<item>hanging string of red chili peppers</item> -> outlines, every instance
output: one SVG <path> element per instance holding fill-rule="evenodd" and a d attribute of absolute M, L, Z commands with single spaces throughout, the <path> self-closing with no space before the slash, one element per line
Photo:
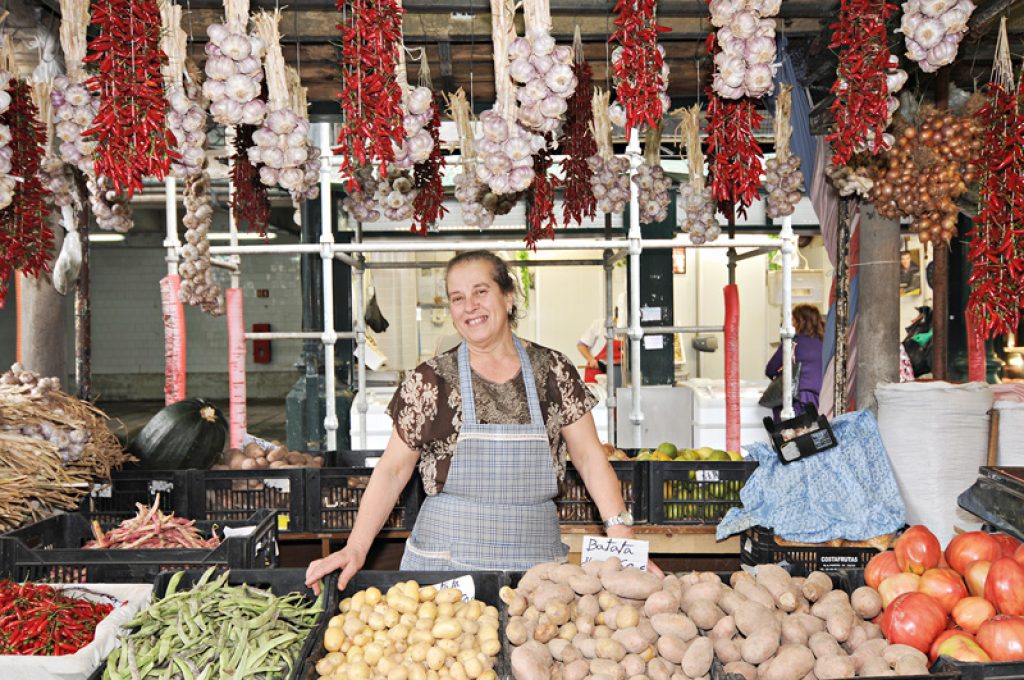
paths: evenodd
<path fill-rule="evenodd" d="M 535 176 L 527 197 L 526 210 L 527 232 L 525 239 L 527 247 L 532 250 L 536 250 L 536 243 L 542 239 L 554 239 L 557 220 L 554 214 L 554 200 L 555 192 L 560 183 L 558 179 L 550 175 L 551 160 L 550 149 L 553 145 L 553 133 L 546 133 L 547 144 L 533 157 L 533 165 Z"/>
<path fill-rule="evenodd" d="M 581 224 L 584 217 L 592 219 L 596 216 L 596 202 L 592 190 L 592 173 L 587 160 L 598 153 L 593 131 L 593 94 L 592 69 L 579 47 L 573 67 L 573 73 L 577 80 L 577 85 L 567 104 L 564 144 L 565 156 L 561 166 L 565 175 L 563 201 L 563 223 L 567 224 L 571 221 Z"/>
<path fill-rule="evenodd" d="M 1024 86 L 1018 89 L 1016 98 L 1009 88 L 997 81 L 988 85 L 988 100 L 977 116 L 986 131 L 978 215 L 974 222 L 974 232 L 967 254 L 972 266 L 969 278 L 970 291 L 966 313 L 971 317 L 975 331 L 985 338 L 1017 332 L 1021 301 L 1019 292 L 1024 284 L 1024 196 L 1020 193 L 1024 185 L 1024 153 L 1018 133 L 1024 125 L 1024 117 L 1019 114 L 1019 107 L 1024 104 Z"/>
<path fill-rule="evenodd" d="M 396 75 L 401 38 L 401 19 L 403 11 L 395 0 L 337 0 L 337 9 L 344 14 L 344 21 L 338 26 L 342 34 L 341 64 L 343 73 L 343 89 L 339 96 L 343 118 L 335 152 L 342 155 L 341 174 L 346 180 L 350 191 L 358 188 L 354 173 L 359 168 L 378 161 L 382 178 L 386 173 L 387 164 L 394 159 L 395 146 L 401 145 L 403 130 L 402 94 Z"/>
<path fill-rule="evenodd" d="M 156 0 L 99 0 L 91 4 L 93 26 L 99 34 L 90 41 L 85 62 L 94 65 L 96 72 L 87 85 L 100 96 L 100 105 L 91 128 L 82 133 L 97 140 L 95 167 L 96 174 L 110 178 L 116 190 L 125 190 L 129 196 L 142 189 L 143 177 L 150 176 L 161 179 L 169 172 L 171 161 L 178 157 L 174 152 L 175 140 L 165 121 L 168 105 L 164 96 L 161 66 L 166 59 L 160 47 L 161 16 Z"/>
<path fill-rule="evenodd" d="M 622 58 L 612 64 L 618 83 L 616 89 L 618 101 L 624 105 L 626 113 L 626 129 L 639 128 L 645 123 L 653 127 L 657 125 L 662 116 L 663 109 L 661 101 L 661 73 L 663 58 L 658 49 L 658 35 L 671 30 L 657 23 L 655 15 L 657 0 L 620 0 L 614 10 L 618 14 L 614 23 L 618 28 L 610 38 L 619 42 L 623 49 Z"/>
<path fill-rule="evenodd" d="M 44 200 L 47 194 L 39 177 L 39 169 L 43 160 L 46 137 L 45 129 L 38 119 L 38 110 L 32 101 L 29 86 L 21 79 L 12 79 L 9 84 L 10 106 L 0 118 L 0 124 L 8 126 L 11 137 L 10 146 L 12 151 L 11 164 L 15 174 L 22 178 L 15 188 L 12 202 L 0 212 L 0 308 L 5 303 L 7 292 L 7 283 L 15 270 L 34 277 L 50 270 L 49 263 L 54 236 L 45 219 L 49 210 Z"/>
<path fill-rule="evenodd" d="M 835 97 L 831 107 L 834 123 L 833 131 L 826 137 L 834 151 L 832 162 L 835 166 L 845 165 L 855 152 L 865 148 L 875 155 L 883 150 L 885 143 L 883 135 L 891 117 L 886 68 L 891 68 L 886 22 L 896 10 L 896 6 L 883 0 L 842 0 L 839 21 L 833 26 L 834 32 L 829 48 L 839 50 L 839 62 L 836 79 L 830 90 Z"/>
<path fill-rule="evenodd" d="M 230 205 L 234 219 L 240 228 L 245 224 L 248 231 L 257 231 L 262 235 L 266 235 L 270 216 L 270 207 L 267 187 L 260 179 L 258 169 L 249 159 L 247 151 L 253 145 L 252 136 L 259 126 L 241 125 L 236 127 L 232 159 L 231 180 L 234 189 Z"/>
<path fill-rule="evenodd" d="M 433 225 L 448 212 L 443 206 L 444 190 L 442 185 L 443 171 L 446 166 L 446 159 L 441 149 L 440 138 L 440 102 L 434 101 L 433 115 L 427 127 L 433 141 L 433 145 L 429 158 L 425 161 L 414 165 L 414 189 L 418 190 L 413 202 L 414 216 L 411 231 L 424 236 Z"/>

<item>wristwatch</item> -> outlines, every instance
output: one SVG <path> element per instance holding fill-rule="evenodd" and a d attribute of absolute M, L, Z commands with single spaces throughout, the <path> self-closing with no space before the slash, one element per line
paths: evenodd
<path fill-rule="evenodd" d="M 604 520 L 603 524 L 606 529 L 617 525 L 621 525 L 629 527 L 633 526 L 634 522 L 632 514 L 627 510 L 626 510 L 616 515 Z"/>

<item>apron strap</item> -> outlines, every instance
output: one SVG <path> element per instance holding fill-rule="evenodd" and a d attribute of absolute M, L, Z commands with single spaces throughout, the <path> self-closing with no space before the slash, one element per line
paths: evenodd
<path fill-rule="evenodd" d="M 475 404 L 475 397 L 472 384 L 472 373 L 470 365 L 468 346 L 464 340 L 459 346 L 458 359 L 460 386 L 462 397 L 463 423 L 478 425 Z M 531 424 L 544 427 L 543 419 L 532 366 L 525 350 L 517 336 L 513 334 L 513 341 L 521 362 L 521 373 L 524 383 Z"/>

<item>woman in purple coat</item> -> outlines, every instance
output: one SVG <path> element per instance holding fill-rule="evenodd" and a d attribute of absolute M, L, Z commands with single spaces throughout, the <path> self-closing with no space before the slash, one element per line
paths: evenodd
<path fill-rule="evenodd" d="M 798 389 L 793 401 L 794 415 L 798 415 L 804 412 L 806 406 L 812 405 L 817 409 L 822 381 L 822 341 L 824 334 L 824 322 L 819 311 L 814 305 L 801 304 L 793 307 L 792 318 L 796 333 L 794 340 L 795 361 L 799 362 L 801 366 Z M 771 379 L 782 371 L 782 346 L 780 345 L 766 366 L 765 375 Z M 774 408 L 773 413 L 776 422 L 780 421 L 781 408 Z"/>

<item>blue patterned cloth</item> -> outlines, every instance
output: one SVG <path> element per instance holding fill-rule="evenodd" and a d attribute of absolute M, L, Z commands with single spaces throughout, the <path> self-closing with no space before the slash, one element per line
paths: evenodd
<path fill-rule="evenodd" d="M 739 493 L 743 507 L 730 509 L 718 526 L 716 535 L 719 540 L 754 526 L 770 528 L 780 537 L 789 541 L 815 543 L 838 539 L 860 541 L 897 530 L 905 524 L 905 509 L 890 462 L 883 445 L 874 415 L 866 411 L 857 411 L 836 417 L 831 425 L 839 443 L 837 447 L 783 466 L 770 443 L 755 443 L 745 448 L 750 458 L 760 463 Z"/>

